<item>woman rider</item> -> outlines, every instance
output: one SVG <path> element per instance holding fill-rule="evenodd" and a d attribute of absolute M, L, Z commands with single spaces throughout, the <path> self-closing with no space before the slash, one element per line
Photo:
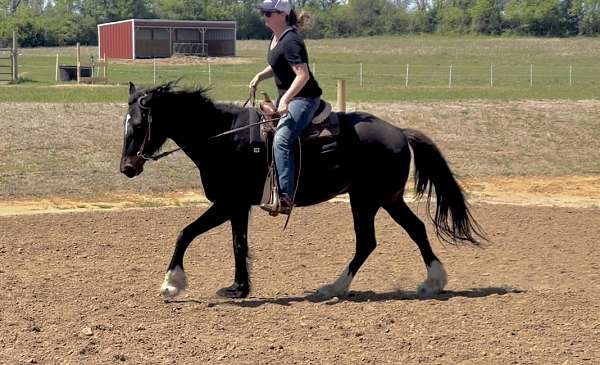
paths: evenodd
<path fill-rule="evenodd" d="M 253 92 L 260 81 L 273 77 L 278 90 L 277 111 L 282 117 L 278 124 L 273 145 L 281 197 L 280 213 L 289 214 L 292 206 L 295 192 L 295 159 L 293 146 L 294 142 L 311 121 L 314 113 L 319 104 L 322 91 L 308 67 L 309 62 L 305 43 L 297 31 L 306 14 L 301 14 L 299 19 L 288 0 L 265 0 L 258 8 L 264 16 L 266 26 L 273 32 L 268 53 L 268 66 L 254 77 L 248 85 Z M 276 208 L 269 205 L 262 205 L 264 209 L 272 211 Z"/>

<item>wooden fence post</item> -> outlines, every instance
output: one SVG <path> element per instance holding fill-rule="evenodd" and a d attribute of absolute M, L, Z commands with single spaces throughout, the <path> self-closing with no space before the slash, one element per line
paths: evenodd
<path fill-rule="evenodd" d="M 337 80 L 337 108 L 339 112 L 346 112 L 346 84 L 345 80 Z"/>
<path fill-rule="evenodd" d="M 17 44 L 16 31 L 13 31 L 12 38 L 12 48 L 11 52 L 12 62 L 12 81 L 17 83 L 18 79 L 18 51 Z"/>
<path fill-rule="evenodd" d="M 208 66 L 208 81 L 209 85 L 212 85 L 212 78 L 211 65 L 209 61 Z"/>
<path fill-rule="evenodd" d="M 77 42 L 76 47 L 76 56 L 77 60 L 76 69 L 77 82 L 79 85 L 80 81 L 81 70 L 80 53 L 80 46 L 79 42 Z"/>
<path fill-rule="evenodd" d="M 572 73 L 573 69 L 572 65 L 570 65 L 569 70 L 569 86 L 572 86 Z"/>
<path fill-rule="evenodd" d="M 530 64 L 530 89 L 533 85 L 533 64 Z"/>
<path fill-rule="evenodd" d="M 105 52 L 103 56 L 104 64 L 103 73 L 103 77 L 107 80 L 108 80 L 107 78 L 108 70 L 107 72 L 108 65 L 108 63 Z M 107 82 L 109 81 L 105 81 Z"/>
<path fill-rule="evenodd" d="M 406 67 L 405 85 L 405 87 L 408 87 L 409 77 L 409 64 L 407 64 Z"/>
<path fill-rule="evenodd" d="M 360 86 L 363 87 L 363 66 L 362 62 L 360 63 L 359 76 Z"/>

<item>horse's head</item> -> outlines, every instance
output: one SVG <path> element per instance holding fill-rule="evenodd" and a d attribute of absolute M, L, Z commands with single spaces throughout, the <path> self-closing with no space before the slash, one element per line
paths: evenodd
<path fill-rule="evenodd" d="M 130 82 L 129 89 L 128 110 L 124 120 L 124 141 L 120 166 L 120 172 L 124 174 L 128 177 L 132 178 L 142 173 L 144 164 L 165 142 L 167 137 L 163 127 L 157 117 L 156 105 L 161 93 L 170 88 L 170 84 L 147 90 L 138 90 L 133 83 Z"/>

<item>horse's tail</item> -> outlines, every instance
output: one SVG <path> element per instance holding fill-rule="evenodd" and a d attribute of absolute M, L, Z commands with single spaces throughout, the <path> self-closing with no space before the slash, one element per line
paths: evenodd
<path fill-rule="evenodd" d="M 469 242 L 477 245 L 481 243 L 479 239 L 487 240 L 484 232 L 471 214 L 462 189 L 456 180 L 444 157 L 432 140 L 421 132 L 413 129 L 402 129 L 405 134 L 414 153 L 415 175 L 415 187 L 417 199 L 427 192 L 427 200 L 426 205 L 428 214 L 435 226 L 437 236 L 443 241 L 450 243 L 461 241 Z M 436 201 L 435 216 L 430 209 L 432 190 L 435 190 Z"/>

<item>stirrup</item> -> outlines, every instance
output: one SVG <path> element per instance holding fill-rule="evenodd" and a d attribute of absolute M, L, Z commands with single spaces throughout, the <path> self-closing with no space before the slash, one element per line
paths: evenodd
<path fill-rule="evenodd" d="M 273 216 L 277 216 L 278 214 L 282 214 L 289 215 L 293 207 L 293 203 L 287 198 L 280 198 L 277 196 L 272 202 L 260 204 L 260 208 L 269 212 L 269 215 Z"/>

